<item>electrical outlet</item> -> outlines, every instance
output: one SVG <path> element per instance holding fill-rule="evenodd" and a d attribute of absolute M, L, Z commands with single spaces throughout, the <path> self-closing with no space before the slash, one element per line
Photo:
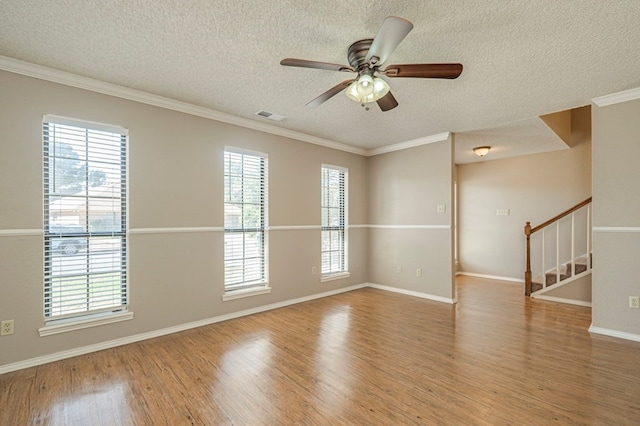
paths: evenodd
<path fill-rule="evenodd" d="M 402 267 L 400 266 L 396 266 L 396 272 L 397 274 L 401 274 L 402 272 Z"/>
<path fill-rule="evenodd" d="M 14 320 L 5 320 L 0 323 L 0 335 L 4 336 L 6 335 L 10 335 L 14 333 Z"/>
<path fill-rule="evenodd" d="M 422 277 L 422 271 L 419 267 L 417 270 L 416 268 L 416 277 Z"/>
<path fill-rule="evenodd" d="M 631 308 L 640 309 L 640 296 L 629 296 L 629 307 Z"/>
<path fill-rule="evenodd" d="M 313 275 L 317 274 L 317 270 L 316 266 L 314 266 L 311 268 L 311 272 Z"/>
<path fill-rule="evenodd" d="M 437 205 L 437 212 L 440 213 L 445 213 L 446 211 L 446 205 L 440 204 L 441 205 Z"/>

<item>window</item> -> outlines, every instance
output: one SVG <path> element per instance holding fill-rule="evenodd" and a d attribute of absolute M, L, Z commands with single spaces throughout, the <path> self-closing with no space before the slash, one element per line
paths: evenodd
<path fill-rule="evenodd" d="M 348 269 L 347 256 L 347 192 L 348 170 L 332 166 L 322 165 L 321 188 L 322 198 L 321 203 L 322 229 L 321 233 L 322 247 L 322 264 L 321 269 L 323 278 L 329 278 L 333 276 L 346 274 Z"/>
<path fill-rule="evenodd" d="M 127 133 L 125 129 L 90 123 L 86 123 L 45 115 L 43 125 L 44 173 L 44 315 L 46 321 L 85 316 L 89 314 L 111 312 L 124 312 L 127 308 L 127 218 L 126 211 L 127 189 L 126 171 L 127 151 Z"/>
<path fill-rule="evenodd" d="M 267 160 L 266 155 L 232 150 L 226 150 L 224 154 L 224 208 L 225 248 L 224 252 L 225 266 L 225 292 L 261 287 L 265 287 L 267 283 L 267 265 L 266 261 L 267 245 Z"/>

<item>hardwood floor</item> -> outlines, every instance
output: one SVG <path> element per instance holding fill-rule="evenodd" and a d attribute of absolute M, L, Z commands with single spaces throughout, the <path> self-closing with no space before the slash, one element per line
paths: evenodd
<path fill-rule="evenodd" d="M 461 276 L 458 285 L 459 304 L 453 306 L 369 288 L 6 374 L 0 376 L 0 425 L 44 424 L 59 425 L 144 425 L 233 424 L 241 425 L 430 424 L 480 425 L 491 424 L 638 424 L 640 420 L 640 343 L 589 334 L 590 309 L 524 298 L 521 285 Z"/>

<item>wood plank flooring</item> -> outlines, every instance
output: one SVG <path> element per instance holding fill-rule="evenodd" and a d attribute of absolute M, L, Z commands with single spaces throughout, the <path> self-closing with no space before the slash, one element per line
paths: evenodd
<path fill-rule="evenodd" d="M 458 283 L 459 303 L 454 306 L 368 288 L 11 373 L 0 375 L 0 425 L 286 425 L 290 424 L 323 425 L 349 424 L 360 425 L 439 424 L 465 425 L 534 424 L 594 424 L 619 425 L 640 423 L 640 343 L 589 334 L 590 309 L 524 298 L 521 285 L 461 276 Z"/>

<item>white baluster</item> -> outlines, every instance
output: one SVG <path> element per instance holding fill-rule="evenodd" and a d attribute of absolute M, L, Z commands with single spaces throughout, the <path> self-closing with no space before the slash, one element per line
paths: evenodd
<path fill-rule="evenodd" d="M 560 268 L 559 270 L 560 262 L 560 221 L 557 221 L 556 224 L 556 284 L 560 282 Z"/>
<path fill-rule="evenodd" d="M 545 235 L 546 229 L 542 229 L 542 271 L 543 281 L 542 286 L 543 284 L 543 288 L 546 287 L 546 278 L 545 257 Z"/>
<path fill-rule="evenodd" d="M 575 277 L 576 270 L 575 265 L 575 258 L 576 260 L 575 251 L 575 212 L 571 214 L 571 261 L 570 265 L 571 269 L 571 277 Z"/>
<path fill-rule="evenodd" d="M 591 270 L 592 267 L 591 262 L 591 238 L 592 236 L 591 221 L 590 217 L 591 213 L 591 205 L 590 203 L 587 207 L 587 254 L 586 252 L 587 258 L 587 270 Z"/>

